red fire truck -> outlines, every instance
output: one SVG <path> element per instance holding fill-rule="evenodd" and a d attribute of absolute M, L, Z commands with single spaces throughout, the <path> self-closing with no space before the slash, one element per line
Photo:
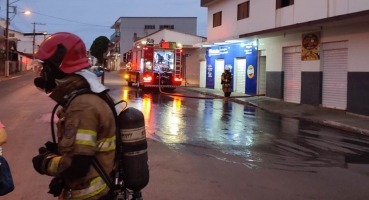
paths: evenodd
<path fill-rule="evenodd" d="M 161 87 L 174 89 L 182 84 L 182 60 L 183 50 L 181 45 L 174 42 L 162 42 L 159 44 L 155 45 L 153 39 L 147 39 L 147 40 L 135 43 L 129 54 L 126 75 L 125 73 L 125 78 L 129 86 L 136 84 L 138 88 L 153 87 Z"/>

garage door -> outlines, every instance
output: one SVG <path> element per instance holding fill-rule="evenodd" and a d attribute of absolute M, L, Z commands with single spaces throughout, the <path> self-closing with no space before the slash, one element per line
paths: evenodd
<path fill-rule="evenodd" d="M 258 94 L 266 94 L 266 56 L 260 56 L 259 59 L 259 68 L 258 77 L 259 75 L 258 82 Z"/>
<path fill-rule="evenodd" d="M 348 48 L 334 49 L 334 46 L 347 46 L 343 43 L 339 44 L 337 43 L 335 44 L 328 44 L 323 47 L 323 86 L 322 103 L 324 107 L 346 110 L 347 104 L 347 78 L 348 56 Z"/>
<path fill-rule="evenodd" d="M 224 59 L 217 59 L 215 64 L 215 75 L 214 80 L 215 78 L 214 85 L 214 89 L 219 89 L 220 91 L 221 87 L 221 76 L 224 70 Z"/>
<path fill-rule="evenodd" d="M 301 47 L 289 47 L 284 49 L 283 63 L 284 67 L 284 100 L 288 102 L 299 103 L 300 103 L 301 97 Z"/>
<path fill-rule="evenodd" d="M 201 61 L 200 64 L 200 82 L 199 86 L 203 88 L 207 87 L 206 86 L 206 61 Z"/>
<path fill-rule="evenodd" d="M 235 92 L 245 93 L 246 83 L 246 59 L 244 58 L 236 58 L 235 61 L 234 78 L 234 88 Z"/>

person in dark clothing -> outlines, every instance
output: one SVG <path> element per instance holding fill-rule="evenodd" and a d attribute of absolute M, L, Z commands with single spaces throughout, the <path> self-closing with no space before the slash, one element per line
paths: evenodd
<path fill-rule="evenodd" d="M 226 66 L 223 73 L 222 72 L 221 79 L 222 89 L 224 93 L 224 102 L 227 103 L 232 91 L 231 84 L 233 78 L 231 73 L 230 72 L 230 68 L 227 66 Z"/>

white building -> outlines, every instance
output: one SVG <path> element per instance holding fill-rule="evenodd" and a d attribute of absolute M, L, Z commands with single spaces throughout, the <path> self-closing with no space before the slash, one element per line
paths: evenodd
<path fill-rule="evenodd" d="M 281 99 L 290 102 L 307 104 L 342 110 L 356 114 L 369 115 L 369 95 L 367 91 L 369 87 L 369 25 L 369 0 L 363 0 L 225 0 L 201 0 L 201 7 L 208 7 L 208 41 L 199 45 L 207 48 L 207 60 L 200 71 L 205 71 L 206 87 L 211 88 L 217 88 L 218 79 L 217 72 L 223 70 L 224 66 L 228 64 L 234 66 L 233 72 L 236 77 L 234 84 L 234 90 L 244 83 L 245 93 L 258 94 L 266 94 L 266 96 Z M 232 58 L 223 58 L 228 52 L 224 53 L 226 48 L 231 49 L 231 45 L 242 45 L 252 48 L 253 44 L 257 44 L 256 54 L 242 48 L 245 53 L 241 56 L 238 54 Z M 254 63 L 250 67 L 246 52 L 256 57 L 256 62 L 253 61 L 254 57 L 250 57 L 250 61 Z M 256 85 L 252 85 L 255 81 Z"/>
<path fill-rule="evenodd" d="M 166 29 L 162 29 L 155 32 L 135 42 L 140 43 L 141 41 L 145 41 L 148 39 L 152 39 L 154 42 L 154 47 L 155 49 L 159 48 L 159 43 L 163 40 L 169 42 L 176 42 L 177 44 L 181 44 L 183 51 L 184 56 L 182 75 L 184 83 L 182 84 L 185 86 L 199 86 L 199 82 L 200 78 L 199 74 L 200 58 L 201 54 L 204 54 L 203 49 L 198 48 L 193 46 L 193 45 L 198 43 L 205 42 L 206 38 L 200 36 L 189 34 L 179 32 L 171 30 Z M 161 48 L 162 51 L 166 49 Z"/>
<path fill-rule="evenodd" d="M 22 71 L 26 70 L 27 66 L 32 63 L 31 55 L 33 50 L 37 50 L 39 45 L 42 43 L 45 37 L 43 36 L 36 36 L 34 46 L 33 45 L 33 36 L 25 36 L 24 33 L 15 30 L 9 29 L 9 53 L 10 51 L 9 58 L 9 72 L 12 73 L 18 71 Z M 0 46 L 3 51 L 5 51 L 5 35 L 0 34 Z M 3 75 L 5 70 L 5 60 L 3 57 L 3 61 L 0 61 L 0 75 Z M 0 25 L 1 33 L 5 33 L 5 27 L 6 23 L 4 19 L 0 19 Z"/>
<path fill-rule="evenodd" d="M 128 52 L 131 49 L 134 42 L 142 38 L 159 30 L 164 28 L 178 31 L 184 33 L 196 35 L 197 29 L 197 17 L 120 17 L 114 24 L 111 28 L 116 30 L 111 36 L 110 39 L 113 44 L 114 42 L 114 49 L 115 53 L 111 52 L 109 55 L 110 57 L 109 62 L 113 63 L 111 68 L 116 69 L 124 59 L 124 54 Z"/>

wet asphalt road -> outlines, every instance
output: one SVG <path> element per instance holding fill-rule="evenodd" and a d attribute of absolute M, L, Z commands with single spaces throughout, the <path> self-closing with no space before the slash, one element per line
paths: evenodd
<path fill-rule="evenodd" d="M 198 94 L 179 89 L 173 93 L 177 95 L 193 96 L 194 98 L 173 97 L 162 94 L 156 89 L 137 91 L 133 88 L 111 90 L 112 96 L 118 96 L 127 101 L 130 106 L 138 108 L 144 113 L 149 137 L 165 143 L 173 148 L 200 154 L 206 154 L 221 160 L 240 163 L 251 168 L 269 168 L 287 170 L 308 170 L 307 167 L 335 167 L 350 168 L 351 164 L 363 164 L 360 168 L 368 168 L 363 172 L 369 175 L 369 137 L 335 129 L 307 122 L 289 118 L 284 118 L 277 114 L 247 106 L 231 102 L 225 105 L 221 99 L 196 99 L 203 96 Z"/>
<path fill-rule="evenodd" d="M 141 110 L 145 117 L 147 129 L 147 137 L 161 142 L 168 146 L 175 151 L 214 158 L 220 161 L 242 164 L 247 168 L 256 169 L 274 169 L 286 171 L 300 171 L 314 173 L 317 167 L 337 167 L 349 170 L 364 176 L 369 176 L 369 137 L 359 135 L 289 118 L 284 118 L 276 114 L 231 102 L 225 105 L 221 99 L 203 99 L 203 95 L 179 89 L 171 93 L 179 96 L 168 96 L 155 89 L 140 91 L 133 87 L 126 86 L 119 76 L 111 76 L 106 78 L 106 84 L 111 90 L 111 95 L 117 99 L 122 99 L 128 102 L 128 106 L 134 107 Z M 24 160 L 24 164 L 21 168 L 33 170 L 30 161 L 33 155 L 32 151 L 51 138 L 49 133 L 43 133 L 49 120 L 54 103 L 45 95 L 35 89 L 32 83 L 33 75 L 29 74 L 16 79 L 0 82 L 0 119 L 7 127 L 10 133 L 14 131 L 38 133 L 39 137 L 35 138 L 29 138 L 25 135 L 10 135 L 11 145 L 3 145 L 10 163 L 16 163 L 19 159 Z M 15 174 L 15 178 L 40 179 L 39 174 L 29 173 L 26 177 Z M 48 178 L 41 176 L 47 186 Z M 190 96 L 194 98 L 184 98 L 179 95 Z M 30 190 L 28 196 L 36 195 Z M 44 123 L 36 128 L 35 123 Z M 20 154 L 19 151 L 25 152 Z"/>

